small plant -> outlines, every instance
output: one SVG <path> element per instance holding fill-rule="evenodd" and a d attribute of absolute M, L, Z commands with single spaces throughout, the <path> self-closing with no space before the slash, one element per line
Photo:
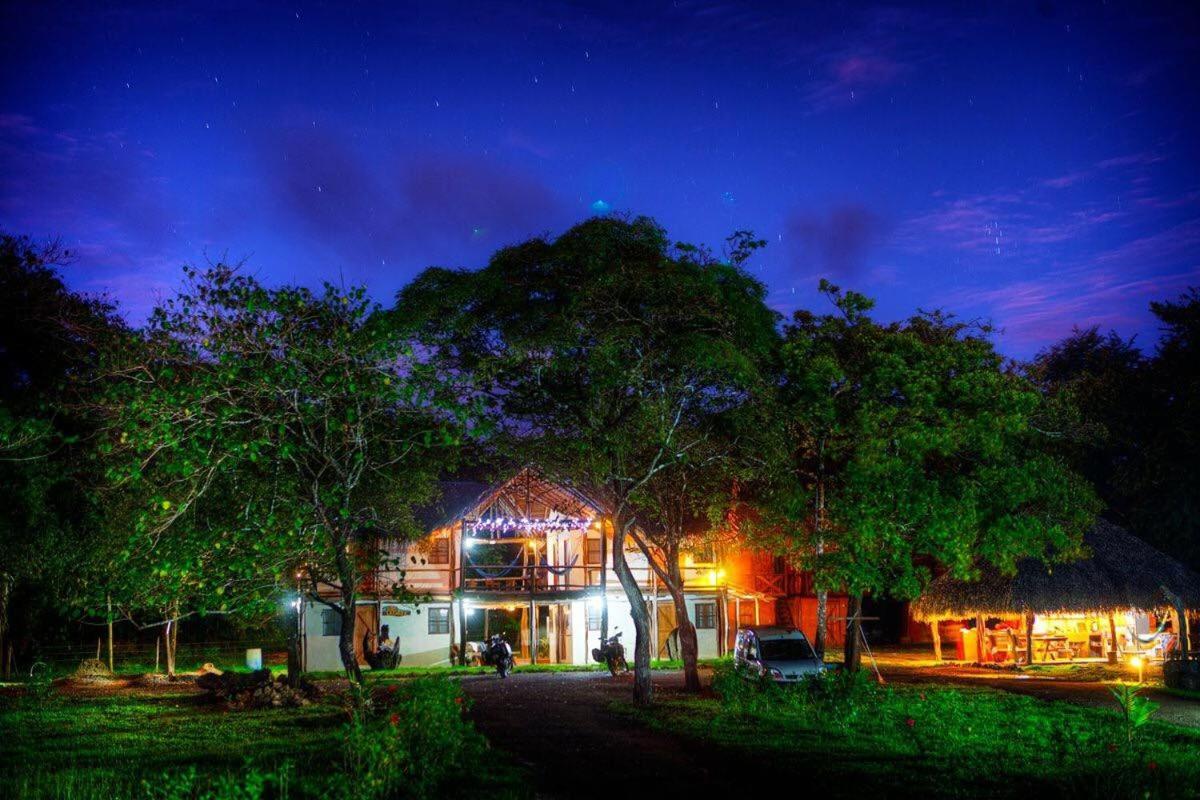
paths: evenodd
<path fill-rule="evenodd" d="M 268 800 L 288 800 L 292 779 L 293 768 L 291 762 L 285 762 L 278 769 L 265 771 L 248 762 L 243 771 L 209 776 L 198 773 L 194 766 L 180 771 L 164 773 L 154 780 L 143 780 L 140 796 L 148 800 Z"/>
<path fill-rule="evenodd" d="M 28 680 L 26 684 L 26 696 L 36 704 L 43 705 L 53 700 L 53 679 L 50 667 L 45 662 L 37 662 L 31 667 Z"/>
<path fill-rule="evenodd" d="M 1126 683 L 1122 683 L 1110 689 L 1121 710 L 1123 715 L 1127 742 L 1132 744 L 1137 731 L 1147 723 L 1160 706 L 1156 703 L 1140 694 L 1142 687 L 1138 685 Z"/>

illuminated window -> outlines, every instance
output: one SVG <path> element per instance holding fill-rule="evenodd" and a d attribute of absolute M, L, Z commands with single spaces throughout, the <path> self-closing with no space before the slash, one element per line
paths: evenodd
<path fill-rule="evenodd" d="M 587 606 L 587 631 L 599 631 L 601 626 L 601 607 L 597 604 L 588 603 Z"/>
<path fill-rule="evenodd" d="M 321 613 L 322 629 L 322 636 L 340 636 L 342 624 L 342 616 L 338 611 L 331 609 L 323 609 Z"/>
<path fill-rule="evenodd" d="M 450 552 L 450 541 L 449 537 L 441 537 L 434 539 L 432 549 L 429 558 L 429 564 L 448 564 Z"/>
<path fill-rule="evenodd" d="M 432 635 L 439 634 L 448 634 L 450 631 L 450 612 L 449 608 L 431 608 L 427 610 L 428 618 L 428 633 Z"/>
<path fill-rule="evenodd" d="M 702 630 L 716 628 L 716 604 L 711 602 L 696 603 L 694 612 L 695 618 L 695 627 Z"/>

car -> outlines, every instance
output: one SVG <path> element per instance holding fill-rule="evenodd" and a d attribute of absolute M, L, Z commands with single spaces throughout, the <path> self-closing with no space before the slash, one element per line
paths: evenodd
<path fill-rule="evenodd" d="M 823 660 L 814 650 L 803 632 L 795 628 L 770 626 L 740 628 L 737 633 L 734 655 L 735 670 L 750 679 L 769 678 L 778 683 L 797 683 L 807 678 L 820 675 L 826 670 Z"/>

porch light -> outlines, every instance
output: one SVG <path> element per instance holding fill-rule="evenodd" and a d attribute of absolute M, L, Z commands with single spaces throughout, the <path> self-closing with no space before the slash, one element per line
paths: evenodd
<path fill-rule="evenodd" d="M 1139 684 L 1143 683 L 1144 671 L 1144 661 L 1142 657 L 1136 655 L 1131 658 L 1129 663 L 1138 670 L 1138 680 Z"/>

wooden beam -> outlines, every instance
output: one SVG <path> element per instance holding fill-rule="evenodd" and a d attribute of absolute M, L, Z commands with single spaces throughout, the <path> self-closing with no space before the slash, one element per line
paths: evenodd
<path fill-rule="evenodd" d="M 942 647 L 938 620 L 933 620 L 930 624 L 935 660 L 939 663 L 943 662 Z"/>
<path fill-rule="evenodd" d="M 1025 617 L 1026 631 L 1026 666 L 1033 666 L 1033 632 L 1035 620 L 1035 615 L 1032 613 L 1027 613 Z"/>
<path fill-rule="evenodd" d="M 985 654 L 986 620 L 983 615 L 977 615 L 976 620 L 976 641 L 977 658 L 978 664 L 982 665 L 986 663 Z"/>

